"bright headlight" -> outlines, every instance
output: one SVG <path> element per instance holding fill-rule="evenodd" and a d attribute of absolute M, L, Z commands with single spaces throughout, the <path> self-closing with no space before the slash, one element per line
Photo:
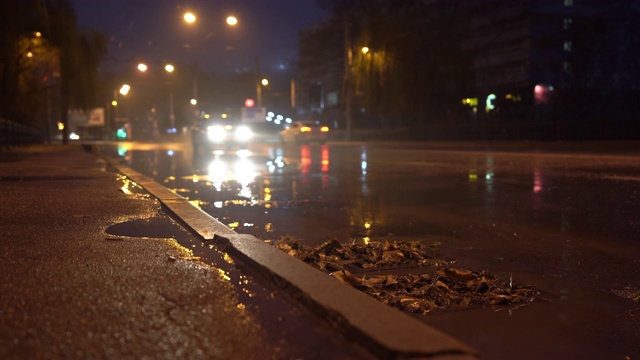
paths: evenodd
<path fill-rule="evenodd" d="M 238 141 L 248 141 L 252 138 L 253 134 L 250 128 L 246 126 L 238 126 L 235 131 L 235 136 Z"/>
<path fill-rule="evenodd" d="M 226 136 L 226 131 L 224 127 L 223 126 L 213 125 L 214 126 L 209 126 L 207 129 L 207 134 L 210 141 L 215 142 L 223 142 Z"/>

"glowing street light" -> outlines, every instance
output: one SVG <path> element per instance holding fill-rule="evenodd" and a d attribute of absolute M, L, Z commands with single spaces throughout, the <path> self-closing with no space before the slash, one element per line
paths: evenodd
<path fill-rule="evenodd" d="M 268 79 L 265 78 L 261 80 L 261 83 L 263 86 L 267 86 L 269 83 Z"/>
<path fill-rule="evenodd" d="M 369 48 L 365 46 L 366 47 L 362 47 L 361 50 L 362 53 L 365 54 L 369 53 L 370 49 Z"/>
<path fill-rule="evenodd" d="M 131 88 L 128 84 L 125 84 L 120 88 L 119 93 L 123 95 L 127 95 Z"/>
<path fill-rule="evenodd" d="M 191 99 L 190 102 L 192 105 L 197 105 L 197 100 L 195 99 Z"/>
<path fill-rule="evenodd" d="M 238 21 L 238 19 L 234 16 L 228 16 L 226 20 L 227 24 L 231 26 L 233 26 L 237 25 Z"/>
<path fill-rule="evenodd" d="M 194 23 L 196 21 L 196 17 L 193 13 L 189 12 L 186 12 L 183 17 L 185 21 L 186 22 L 190 24 Z"/>
<path fill-rule="evenodd" d="M 170 73 L 174 71 L 175 69 L 173 65 L 169 64 L 168 64 L 164 66 L 165 70 L 166 71 Z"/>
<path fill-rule="evenodd" d="M 137 67 L 138 70 L 142 72 L 146 72 L 148 68 L 148 66 L 147 65 L 143 63 L 139 63 Z"/>
<path fill-rule="evenodd" d="M 183 16 L 184 21 L 189 24 L 194 24 L 197 20 L 197 18 L 195 14 L 191 12 L 186 12 Z M 238 24 L 238 20 L 235 16 L 231 15 L 226 18 L 226 23 L 231 26 L 234 26 Z"/>

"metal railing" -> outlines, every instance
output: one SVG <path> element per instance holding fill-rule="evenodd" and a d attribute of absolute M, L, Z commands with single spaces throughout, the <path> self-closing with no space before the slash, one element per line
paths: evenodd
<path fill-rule="evenodd" d="M 0 119 L 0 150 L 9 149 L 16 146 L 35 143 L 42 143 L 44 140 L 44 136 L 42 132 L 31 127 L 1 118 Z"/>

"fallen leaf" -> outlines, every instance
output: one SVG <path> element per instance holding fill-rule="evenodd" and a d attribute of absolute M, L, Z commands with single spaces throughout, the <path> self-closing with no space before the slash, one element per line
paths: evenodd
<path fill-rule="evenodd" d="M 471 271 L 454 268 L 442 268 L 437 271 L 438 275 L 457 282 L 465 282 L 477 278 L 477 275 Z"/>
<path fill-rule="evenodd" d="M 495 305 L 504 304 L 509 302 L 510 298 L 504 295 L 498 295 L 491 299 L 490 303 L 491 305 Z"/>
<path fill-rule="evenodd" d="M 354 286 L 360 285 L 361 281 L 360 279 L 355 277 L 348 271 L 344 270 L 340 270 L 332 273 L 329 275 L 344 283 Z"/>
<path fill-rule="evenodd" d="M 386 286 L 390 286 L 398 283 L 398 282 L 393 276 L 389 275 L 387 275 L 384 282 Z"/>
<path fill-rule="evenodd" d="M 362 283 L 368 286 L 373 287 L 382 286 L 387 278 L 384 276 L 376 276 L 370 278 L 364 279 L 363 278 Z"/>
<path fill-rule="evenodd" d="M 451 290 L 450 289 L 447 285 L 442 282 L 442 281 L 439 280 L 435 282 L 434 285 L 435 286 L 439 288 L 441 288 L 447 291 Z"/>

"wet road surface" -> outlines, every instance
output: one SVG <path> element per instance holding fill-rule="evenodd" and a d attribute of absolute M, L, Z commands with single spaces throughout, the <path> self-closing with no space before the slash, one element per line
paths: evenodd
<path fill-rule="evenodd" d="M 282 146 L 266 144 L 250 148 L 251 155 L 194 153 L 188 147 L 167 145 L 141 149 L 132 144 L 121 144 L 117 152 L 122 162 L 180 194 L 236 231 L 272 241 L 286 235 L 298 238 L 304 245 L 317 246 L 331 237 L 343 242 L 357 242 L 409 240 L 438 241 L 442 243 L 442 256 L 457 260 L 456 266 L 512 277 L 516 283 L 535 285 L 543 293 L 533 304 L 518 308 L 491 308 L 431 313 L 421 318 L 426 322 L 475 347 L 488 359 L 527 359 L 575 357 L 589 359 L 619 359 L 640 357 L 640 211 L 640 156 L 582 153 L 445 151 L 386 145 L 324 145 Z"/>

